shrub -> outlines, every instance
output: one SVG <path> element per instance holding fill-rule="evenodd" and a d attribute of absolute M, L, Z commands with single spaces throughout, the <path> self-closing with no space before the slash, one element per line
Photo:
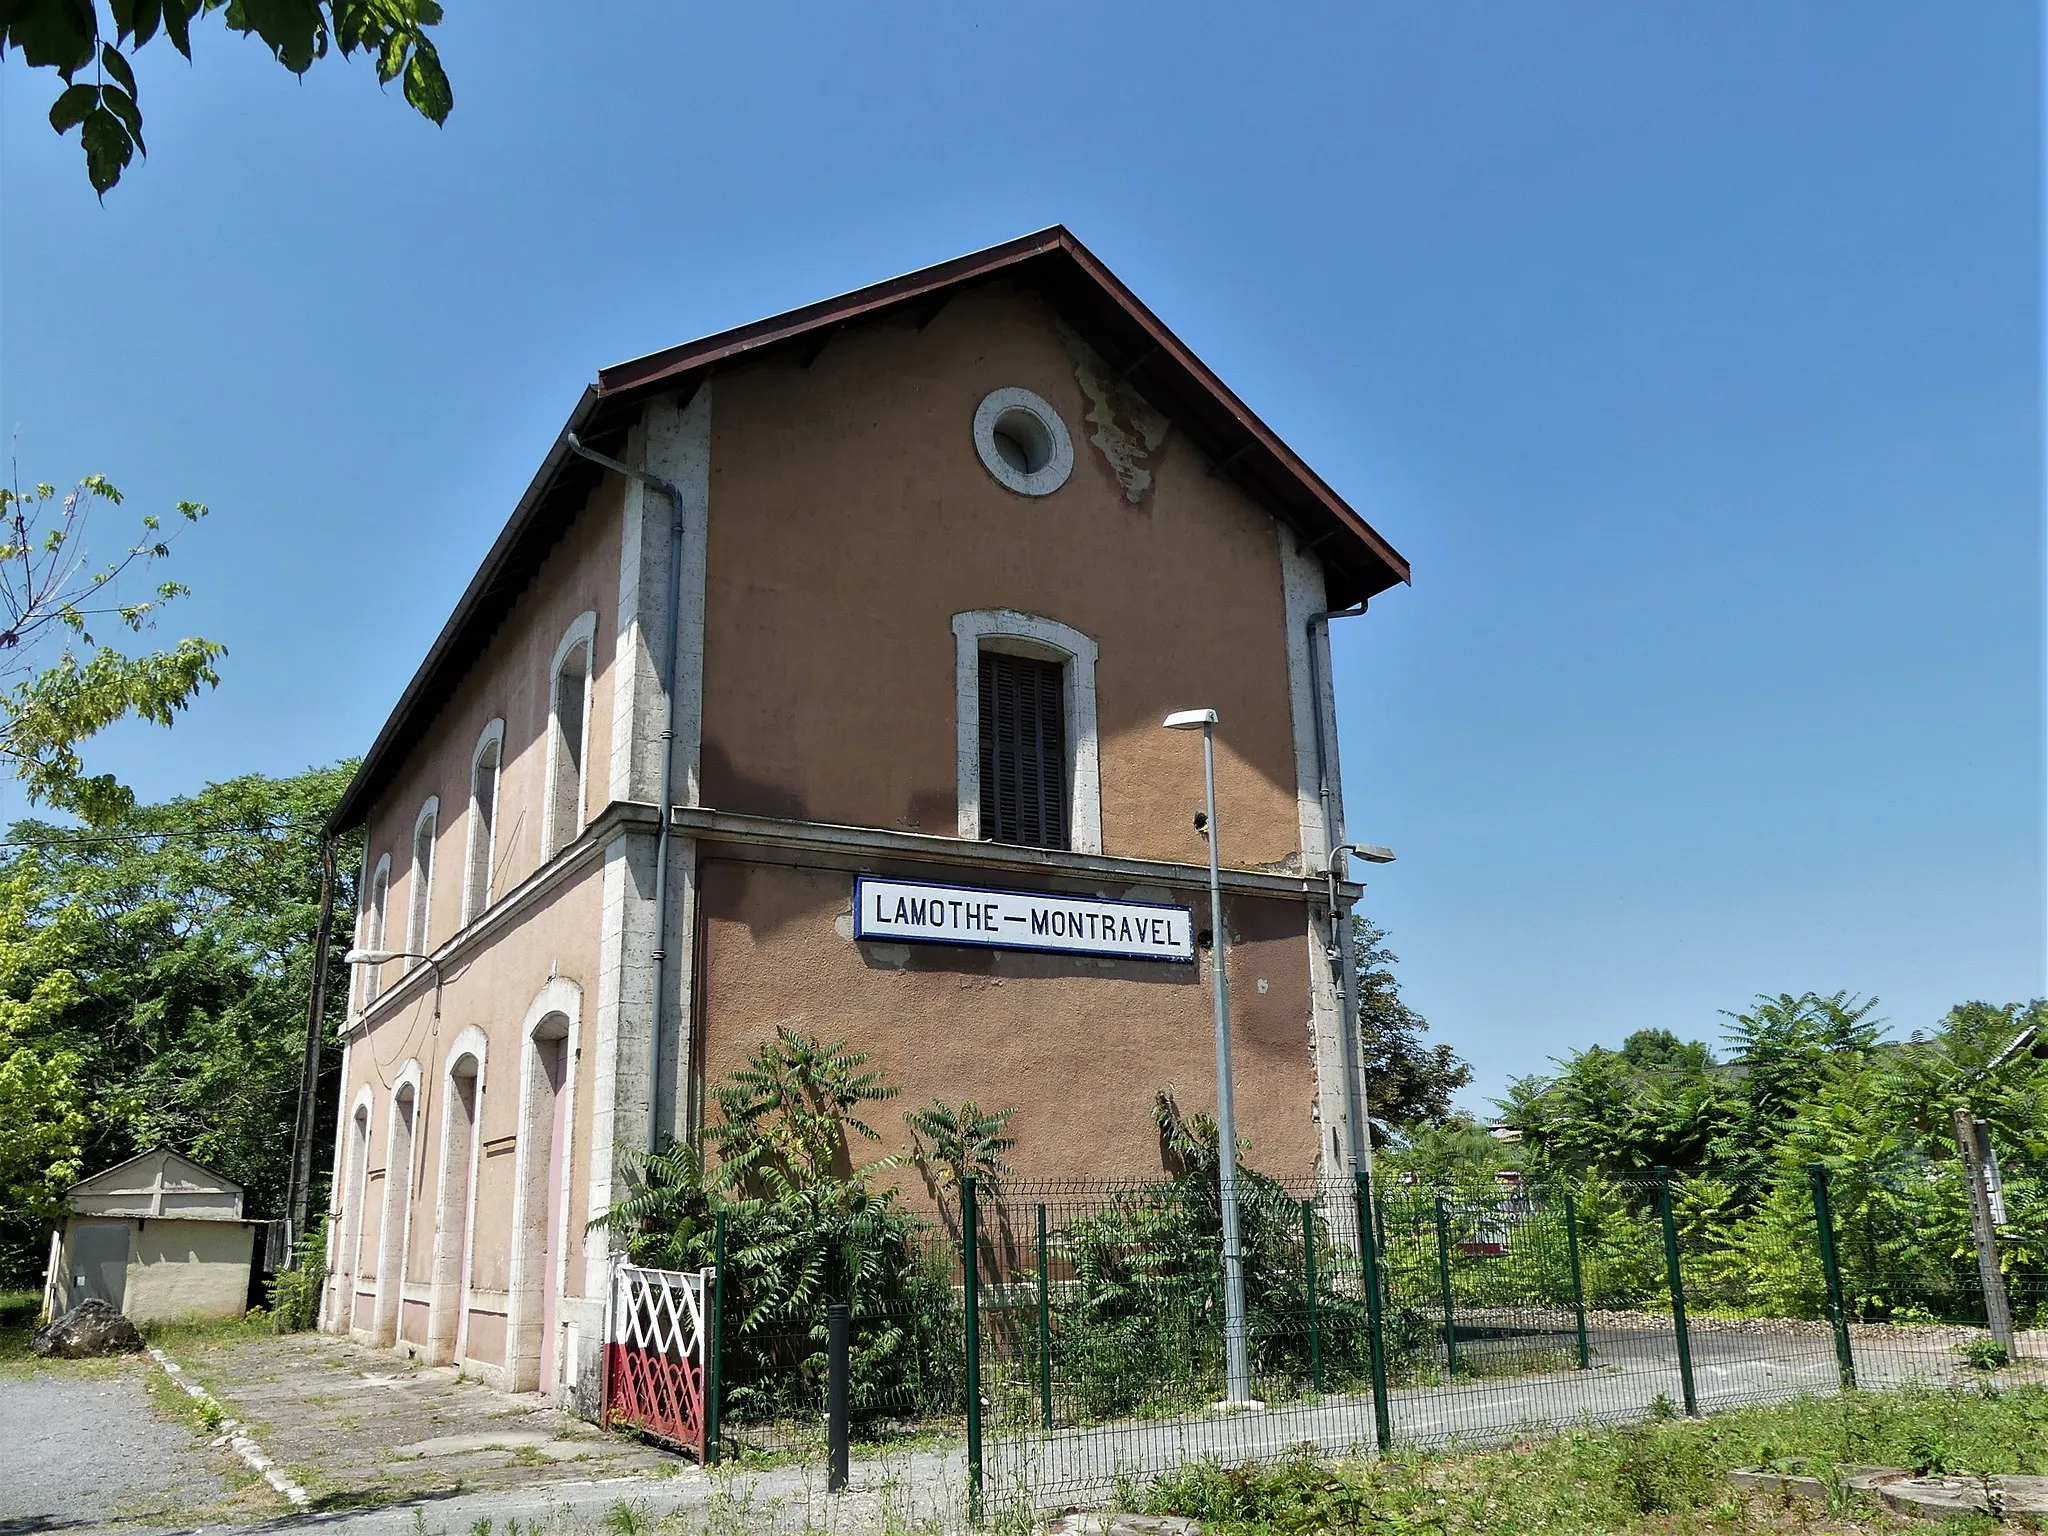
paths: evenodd
<path fill-rule="evenodd" d="M 317 1326 L 320 1299 L 327 1276 L 326 1256 L 328 1237 L 328 1221 L 324 1217 L 319 1225 L 301 1237 L 295 1247 L 292 1266 L 273 1273 L 268 1286 L 269 1315 L 273 1328 L 280 1333 L 306 1330 Z"/>

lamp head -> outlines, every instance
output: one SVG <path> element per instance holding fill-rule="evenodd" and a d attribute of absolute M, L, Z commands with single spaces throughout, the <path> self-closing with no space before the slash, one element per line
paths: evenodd
<path fill-rule="evenodd" d="M 348 965 L 373 964 L 382 964 L 399 957 L 398 953 L 386 950 L 357 948 L 350 950 L 344 957 L 344 963 Z"/>
<path fill-rule="evenodd" d="M 1163 722 L 1163 728 L 1174 730 L 1193 730 L 1213 726 L 1218 718 L 1215 709 L 1194 709 L 1174 712 L 1168 715 Z"/>

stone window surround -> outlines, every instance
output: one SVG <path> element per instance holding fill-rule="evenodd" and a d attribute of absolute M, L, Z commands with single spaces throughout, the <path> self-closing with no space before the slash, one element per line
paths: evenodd
<path fill-rule="evenodd" d="M 408 913 L 404 947 L 413 954 L 427 954 L 431 947 L 431 907 L 439 809 L 438 796 L 429 795 L 415 819 L 411 843 L 412 854 L 408 888 Z M 415 958 L 404 960 L 404 969 L 408 972 L 423 962 Z M 425 861 L 420 856 L 423 831 L 427 842 Z"/>
<path fill-rule="evenodd" d="M 463 890 L 462 924 L 466 926 L 490 904 L 494 880 L 495 836 L 501 810 L 499 796 L 502 788 L 504 720 L 496 717 L 486 725 L 473 750 L 470 767 L 468 820 Z M 482 830 L 477 812 L 478 798 L 476 792 L 478 766 L 486 751 L 497 748 L 497 759 L 491 771 L 493 776 L 492 815 L 488 831 Z"/>
<path fill-rule="evenodd" d="M 950 624 L 956 641 L 956 728 L 958 835 L 966 840 L 982 841 L 980 796 L 979 659 L 984 649 L 1056 661 L 1062 664 L 1067 731 L 1069 852 L 1092 854 L 1102 853 L 1101 804 L 1096 697 L 1097 642 L 1079 630 L 1048 617 L 1000 608 L 955 613 Z"/>
<path fill-rule="evenodd" d="M 548 670 L 547 745 L 543 812 L 543 863 L 555 856 L 579 836 L 588 814 L 587 800 L 589 776 L 589 731 L 596 677 L 594 640 L 597 616 L 594 610 L 585 610 L 571 622 L 555 650 Z M 564 666 L 579 644 L 584 648 L 584 695 L 579 744 L 579 785 L 573 826 L 565 828 L 555 825 L 559 778 L 563 765 L 556 723 L 560 702 L 559 689 Z"/>
<path fill-rule="evenodd" d="M 369 877 L 363 884 L 364 902 L 361 923 L 361 948 L 380 949 L 385 943 L 388 927 L 388 910 L 391 856 L 387 851 L 379 857 Z M 360 973 L 358 1012 L 366 1011 L 375 1001 L 381 989 L 381 967 L 364 966 L 356 968 Z"/>
<path fill-rule="evenodd" d="M 1031 497 L 1047 496 L 1061 487 L 1071 475 L 1075 455 L 1067 428 L 1057 409 L 1032 390 L 1014 386 L 995 389 L 981 400 L 974 415 L 972 434 L 978 457 L 993 479 L 1016 494 Z M 1046 436 L 1047 458 L 1036 471 L 1022 470 L 1005 461 L 997 447 L 994 434 L 999 420 L 1016 412 L 1034 419 Z"/>

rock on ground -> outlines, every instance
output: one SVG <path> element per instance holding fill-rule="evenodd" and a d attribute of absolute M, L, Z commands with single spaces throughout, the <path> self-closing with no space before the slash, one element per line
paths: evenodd
<path fill-rule="evenodd" d="M 29 1346 L 35 1356 L 74 1359 L 140 1352 L 145 1344 L 129 1318 L 104 1301 L 90 1297 L 37 1330 Z"/>

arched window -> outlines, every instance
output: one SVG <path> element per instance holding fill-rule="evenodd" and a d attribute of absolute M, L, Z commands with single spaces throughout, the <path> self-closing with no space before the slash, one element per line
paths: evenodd
<path fill-rule="evenodd" d="M 419 814 L 413 836 L 406 949 L 416 955 L 429 952 L 429 926 L 434 856 L 438 819 L 438 797 L 429 797 Z M 418 964 L 418 960 L 407 960 L 408 971 Z"/>
<path fill-rule="evenodd" d="M 550 685 L 548 768 L 546 777 L 545 856 L 552 857 L 573 841 L 582 831 L 586 802 L 588 739 L 595 615 L 586 611 L 571 625 L 554 655 Z"/>
<path fill-rule="evenodd" d="M 368 884 L 364 918 L 363 947 L 370 950 L 382 950 L 386 942 L 391 859 L 387 853 L 381 857 Z M 362 1007 L 367 1008 L 374 1002 L 381 989 L 381 966 L 363 966 Z"/>
<path fill-rule="evenodd" d="M 363 1087 L 351 1116 L 340 1198 L 340 1222 L 334 1264 L 337 1281 L 334 1321 L 343 1333 L 357 1326 L 367 1326 L 368 1318 L 359 1321 L 356 1314 L 359 1279 L 363 1271 L 362 1243 L 365 1224 L 363 1217 L 370 1146 L 372 1105 L 371 1090 Z"/>
<path fill-rule="evenodd" d="M 494 720 L 485 728 L 473 755 L 471 777 L 462 922 L 467 926 L 490 905 L 495 854 L 495 832 L 504 729 L 503 719 Z"/>
<path fill-rule="evenodd" d="M 956 705 L 960 837 L 1100 854 L 1102 847 L 1095 683 L 1097 644 L 1092 638 L 1053 619 L 997 608 L 956 614 L 951 622 L 956 639 Z"/>

